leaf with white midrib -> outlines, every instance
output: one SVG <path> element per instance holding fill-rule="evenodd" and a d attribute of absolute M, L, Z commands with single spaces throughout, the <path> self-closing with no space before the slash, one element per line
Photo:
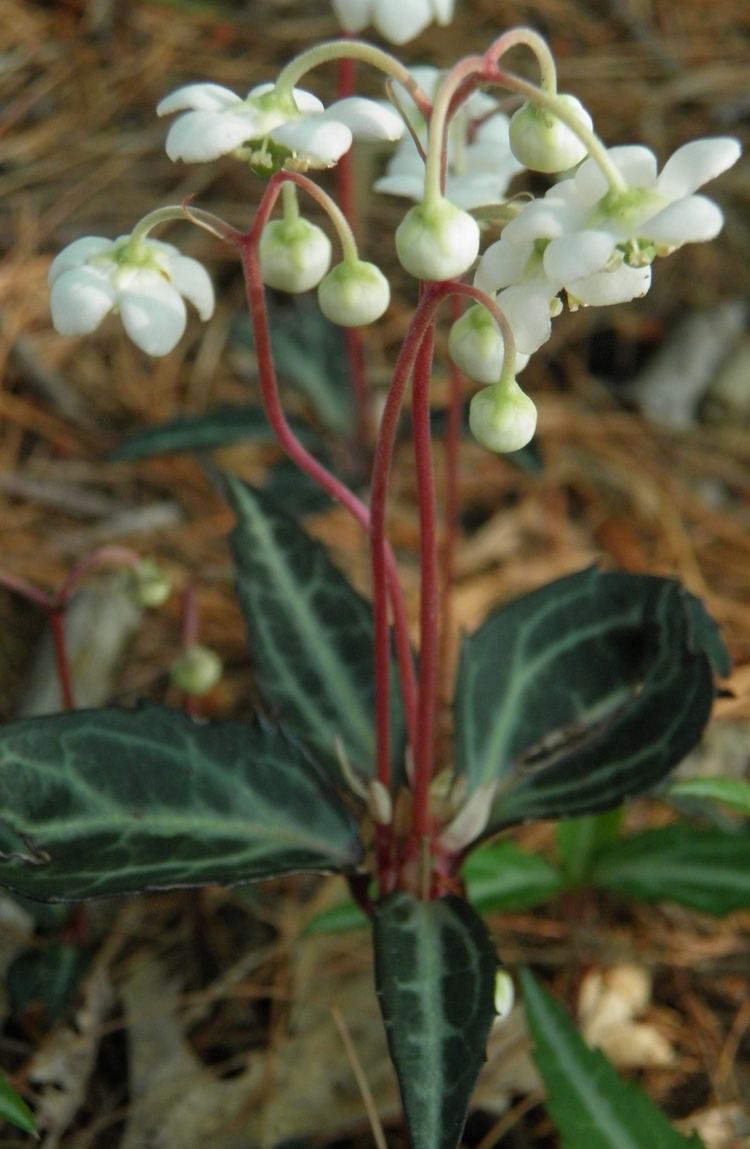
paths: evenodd
<path fill-rule="evenodd" d="M 335 871 L 350 869 L 359 861 L 360 847 L 351 817 L 332 788 L 299 746 L 271 726 L 223 722 L 199 724 L 177 711 L 151 705 L 133 711 L 116 708 L 75 712 L 13 723 L 0 729 L 0 883 L 25 896 L 47 900 L 74 900 L 117 893 L 215 883 L 233 884 L 302 870 Z"/>
<path fill-rule="evenodd" d="M 391 894 L 375 909 L 374 934 L 377 991 L 386 1028 L 390 1052 L 398 1077 L 412 1149 L 454 1149 L 460 1139 L 471 1094 L 485 1055 L 486 1040 L 494 1014 L 494 985 L 498 959 L 484 924 L 469 904 L 454 895 L 423 903 L 405 892 Z"/>
<path fill-rule="evenodd" d="M 533 1056 L 548 1092 L 546 1106 L 562 1138 L 560 1149 L 627 1149 L 703 1149 L 697 1137 L 685 1138 L 674 1129 L 664 1115 L 643 1091 L 621 1080 L 614 1069 L 600 1052 L 589 1048 L 559 1005 L 539 985 L 528 970 L 521 970 L 520 974 L 528 1023 L 533 1043 Z"/>
<path fill-rule="evenodd" d="M 224 476 L 225 489 L 238 520 L 231 537 L 236 566 L 238 590 L 245 620 L 256 679 L 264 701 L 276 711 L 284 722 L 332 768 L 336 768 L 335 740 L 339 739 L 349 761 L 360 773 L 372 774 L 374 758 L 374 700 L 372 624 L 370 608 L 333 564 L 322 546 L 310 537 L 268 497 L 229 475 Z M 402 724 L 392 673 L 392 747 L 400 745 Z"/>

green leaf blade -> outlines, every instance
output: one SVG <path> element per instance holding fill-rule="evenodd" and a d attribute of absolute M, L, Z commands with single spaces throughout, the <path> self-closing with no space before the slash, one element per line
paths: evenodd
<path fill-rule="evenodd" d="M 741 779 L 705 776 L 681 779 L 670 785 L 663 795 L 664 799 L 688 799 L 724 805 L 750 819 L 750 783 Z"/>
<path fill-rule="evenodd" d="M 547 1087 L 546 1106 L 561 1135 L 561 1149 L 664 1149 L 703 1149 L 697 1137 L 685 1138 L 674 1129 L 665 1116 L 644 1092 L 621 1079 L 602 1053 L 588 1047 L 562 1009 L 536 981 L 528 970 L 522 970 L 520 975 L 527 1018 L 534 1046 L 533 1057 Z"/>
<path fill-rule="evenodd" d="M 340 742 L 352 767 L 364 776 L 371 776 L 374 766 L 374 690 L 371 610 L 331 561 L 323 547 L 307 535 L 292 518 L 279 509 L 271 499 L 231 476 L 225 476 L 225 490 L 238 521 L 231 540 L 237 571 L 237 583 L 258 685 L 265 702 L 333 771 L 337 771 L 336 739 Z M 392 674 L 393 747 L 400 745 L 403 723 L 398 703 L 395 669 Z"/>
<path fill-rule="evenodd" d="M 533 908 L 552 899 L 565 888 L 563 874 L 541 855 L 530 853 L 510 841 L 500 841 L 481 846 L 469 855 L 463 870 L 469 900 L 478 912 L 505 912 Z"/>
<path fill-rule="evenodd" d="M 392 1059 L 396 1070 L 413 1149 L 455 1149 L 461 1136 L 470 1097 L 484 1057 L 487 1038 L 494 1013 L 494 985 L 498 959 L 483 922 L 467 903 L 454 895 L 425 903 L 401 891 L 389 896 L 376 908 L 374 922 L 376 984 Z"/>
<path fill-rule="evenodd" d="M 301 871 L 340 872 L 356 866 L 362 852 L 351 816 L 333 789 L 296 743 L 271 726 L 224 722 L 197 724 L 180 712 L 150 705 L 134 711 L 115 709 L 76 712 L 16 722 L 0 729 L 0 883 L 21 895 L 41 900 L 60 901 L 213 883 L 232 884 Z"/>
<path fill-rule="evenodd" d="M 181 416 L 144 429 L 122 441 L 109 455 L 110 461 L 133 461 L 157 456 L 213 449 L 244 440 L 259 442 L 272 441 L 273 437 L 267 418 L 262 408 L 250 405 L 218 407 L 205 414 Z"/>
<path fill-rule="evenodd" d="M 686 823 L 677 823 L 634 835 L 603 849 L 596 858 L 590 877 L 591 883 L 608 891 L 647 901 L 673 901 L 698 911 L 720 916 L 750 907 L 750 828 L 734 832 L 716 828 L 698 829 Z"/>
<path fill-rule="evenodd" d="M 9 1123 L 25 1132 L 33 1135 L 38 1138 L 38 1134 L 32 1113 L 24 1101 L 16 1094 L 3 1074 L 0 1072 L 0 1120 Z"/>

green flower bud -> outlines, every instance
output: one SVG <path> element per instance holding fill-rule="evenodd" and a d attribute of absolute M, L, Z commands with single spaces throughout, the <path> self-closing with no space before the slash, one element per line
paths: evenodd
<path fill-rule="evenodd" d="M 294 294 L 302 293 L 317 286 L 329 268 L 331 257 L 331 243 L 322 229 L 301 218 L 273 221 L 264 228 L 259 245 L 260 266 L 264 284 L 278 290 Z"/>
<path fill-rule="evenodd" d="M 587 154 L 587 148 L 574 132 L 552 113 L 527 101 L 511 117 L 509 133 L 511 149 L 517 160 L 530 170 L 545 173 L 555 173 L 565 171 L 581 162 Z M 584 127 L 591 130 L 592 120 L 579 101 L 573 95 L 560 95 L 555 98 L 568 109 Z"/>
<path fill-rule="evenodd" d="M 129 591 L 138 606 L 149 608 L 155 608 L 161 606 L 170 596 L 172 588 L 170 577 L 158 565 L 154 560 L 146 559 L 128 570 Z"/>
<path fill-rule="evenodd" d="M 477 440 L 488 449 L 498 453 L 511 453 L 527 445 L 533 437 L 536 426 L 537 412 L 534 404 L 513 379 L 510 383 L 503 382 L 497 383 L 476 393 L 471 400 L 469 412 L 469 422 L 471 430 Z"/>
<path fill-rule="evenodd" d="M 487 309 L 479 303 L 468 309 L 452 326 L 449 337 L 449 352 L 454 363 L 463 373 L 476 382 L 489 385 L 497 382 L 502 370 L 504 353 L 504 343 L 497 324 Z M 528 361 L 528 356 L 516 355 L 515 370 L 520 371 Z"/>
<path fill-rule="evenodd" d="M 469 269 L 478 254 L 480 235 L 477 221 L 468 213 L 441 197 L 437 202 L 419 203 L 410 209 L 397 229 L 395 239 L 399 260 L 409 273 L 422 280 L 443 281 L 459 277 Z"/>
<path fill-rule="evenodd" d="M 194 644 L 172 663 L 170 670 L 170 676 L 172 683 L 187 694 L 199 696 L 208 692 L 220 681 L 222 674 L 222 662 L 218 655 L 210 649 L 200 644 Z"/>
<path fill-rule="evenodd" d="M 390 301 L 390 288 L 387 280 L 377 266 L 369 262 L 359 260 L 341 262 L 328 273 L 318 287 L 318 298 L 322 312 L 331 322 L 346 327 L 354 327 L 369 324 L 380 318 L 387 308 Z"/>

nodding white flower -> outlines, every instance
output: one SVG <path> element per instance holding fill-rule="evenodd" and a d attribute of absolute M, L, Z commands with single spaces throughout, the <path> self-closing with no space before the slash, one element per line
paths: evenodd
<path fill-rule="evenodd" d="M 185 298 L 194 304 L 202 320 L 210 318 L 214 308 L 214 292 L 209 276 L 200 263 L 182 255 L 175 246 L 149 238 L 126 235 L 113 241 L 103 237 L 86 237 L 75 241 L 58 254 L 49 268 L 50 301 L 53 323 L 59 333 L 68 336 L 79 336 L 93 332 L 109 312 L 119 313 L 127 334 L 147 354 L 156 357 L 168 354 L 181 338 L 186 326 Z"/>
<path fill-rule="evenodd" d="M 398 256 L 403 268 L 421 280 L 443 281 L 464 275 L 478 254 L 480 236 L 478 224 L 470 214 L 460 209 L 443 197 L 435 201 L 418 203 L 410 209 L 397 228 L 395 237 Z"/>
<path fill-rule="evenodd" d="M 206 82 L 184 86 L 163 99 L 156 108 L 159 116 L 183 111 L 169 131 L 165 145 L 170 159 L 205 163 L 228 153 L 246 161 L 261 174 L 271 174 L 283 167 L 301 170 L 331 167 L 350 148 L 354 138 L 395 141 L 401 138 L 405 127 L 401 117 L 384 104 L 359 97 L 348 97 L 327 108 L 311 93 L 298 89 L 289 94 L 281 94 L 272 83 L 253 87 L 244 99 L 225 87 Z"/>
<path fill-rule="evenodd" d="M 509 120 L 499 109 L 498 102 L 481 92 L 475 92 L 459 109 L 448 128 L 445 197 L 457 206 L 467 209 L 501 203 L 505 198 L 509 182 L 522 168 L 509 147 Z M 424 161 L 411 136 L 406 135 L 389 161 L 385 175 L 375 182 L 375 191 L 402 196 L 418 201 L 422 199 L 424 191 Z M 427 128 L 408 94 L 399 84 L 395 86 L 424 150 L 427 140 Z M 419 67 L 412 70 L 412 74 L 424 92 L 433 99 L 441 77 L 439 70 L 428 67 Z"/>
<path fill-rule="evenodd" d="M 566 171 L 580 163 L 587 154 L 586 146 L 573 131 L 550 111 L 526 102 L 514 114 L 510 122 L 509 135 L 510 147 L 515 157 L 530 170 L 549 174 Z M 578 100 L 573 95 L 559 95 L 555 98 L 587 129 L 592 129 L 591 117 Z"/>
<path fill-rule="evenodd" d="M 449 24 L 453 17 L 454 0 L 333 0 L 334 12 L 344 30 L 350 33 L 358 33 L 371 23 L 383 38 L 394 44 L 403 44 L 417 37 L 433 20 L 441 25 Z"/>
<path fill-rule="evenodd" d="M 573 177 L 556 184 L 543 198 L 528 205 L 504 229 L 503 238 L 514 243 L 547 240 L 543 256 L 544 271 L 550 280 L 563 284 L 573 297 L 588 303 L 586 285 L 591 282 L 595 295 L 603 281 L 589 277 L 624 268 L 644 270 L 656 255 L 666 254 L 685 243 L 710 240 L 719 233 L 724 219 L 718 206 L 704 196 L 693 194 L 699 186 L 731 167 L 741 154 L 738 142 L 730 138 L 698 140 L 680 147 L 657 175 L 657 161 L 652 151 L 640 146 L 616 147 L 608 151 L 609 158 L 628 184 L 622 191 L 612 189 L 593 158 L 585 161 Z M 636 285 L 637 277 L 621 274 L 623 288 Z"/>
<path fill-rule="evenodd" d="M 330 265 L 332 248 L 329 238 L 321 228 L 300 217 L 273 221 L 266 225 L 262 233 L 259 246 L 259 258 L 262 277 L 265 284 L 275 289 L 294 294 L 305 292 L 317 286 L 326 274 Z"/>
<path fill-rule="evenodd" d="M 476 439 L 488 449 L 498 453 L 510 453 L 519 450 L 530 442 L 536 429 L 537 413 L 534 403 L 521 389 L 515 380 L 497 382 L 479 391 L 472 397 L 469 410 L 469 426 Z"/>
<path fill-rule="evenodd" d="M 344 260 L 333 268 L 322 281 L 318 289 L 319 304 L 324 315 L 332 322 L 345 327 L 363 326 L 374 322 L 382 316 L 390 303 L 390 287 L 387 279 L 376 265 L 362 260 Z"/>

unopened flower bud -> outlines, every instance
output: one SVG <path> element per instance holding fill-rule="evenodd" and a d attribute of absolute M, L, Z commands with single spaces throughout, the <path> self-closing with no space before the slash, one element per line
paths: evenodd
<path fill-rule="evenodd" d="M 205 694 L 220 681 L 222 673 L 222 662 L 218 655 L 210 649 L 200 644 L 194 644 L 172 663 L 170 670 L 170 677 L 173 684 L 188 694 L 198 696 Z"/>
<path fill-rule="evenodd" d="M 169 598 L 172 588 L 171 581 L 166 572 L 162 570 L 154 560 L 147 559 L 140 562 L 128 571 L 130 592 L 137 605 L 147 608 L 155 608 L 161 606 Z"/>
<path fill-rule="evenodd" d="M 498 1021 L 505 1021 L 509 1016 L 513 1007 L 515 996 L 514 984 L 512 978 L 504 968 L 500 968 L 496 973 L 494 991 L 494 1006 Z"/>
<path fill-rule="evenodd" d="M 331 244 L 324 230 L 302 218 L 272 221 L 264 228 L 259 245 L 260 266 L 264 284 L 278 290 L 294 294 L 302 293 L 317 286 L 329 268 L 331 257 Z"/>
<path fill-rule="evenodd" d="M 461 276 L 470 268 L 478 253 L 480 237 L 478 224 L 470 214 L 443 198 L 436 201 L 418 203 L 409 210 L 396 231 L 396 246 L 399 259 L 406 270 L 420 280 L 443 281 Z"/>
<path fill-rule="evenodd" d="M 512 116 L 509 131 L 511 149 L 517 160 L 530 170 L 545 173 L 555 173 L 565 171 L 581 162 L 587 154 L 587 148 L 574 132 L 551 112 L 526 101 Z M 588 130 L 592 127 L 592 119 L 578 100 L 573 95 L 560 95 L 555 98 Z"/>
<path fill-rule="evenodd" d="M 521 389 L 516 381 L 495 383 L 476 393 L 471 400 L 469 412 L 469 422 L 471 430 L 477 440 L 488 449 L 500 453 L 508 453 L 516 451 L 527 445 L 533 437 L 536 426 L 537 412 L 534 403 Z"/>
<path fill-rule="evenodd" d="M 496 322 L 482 304 L 476 304 L 468 309 L 452 326 L 449 337 L 449 352 L 454 363 L 463 373 L 476 382 L 484 384 L 491 384 L 496 382 L 500 376 L 503 362 L 504 343 Z"/>
<path fill-rule="evenodd" d="M 375 264 L 359 260 L 352 260 L 339 263 L 325 276 L 318 288 L 318 299 L 323 314 L 333 323 L 346 327 L 355 327 L 369 324 L 380 318 L 387 308 L 390 300 L 390 288 L 386 278 Z"/>

